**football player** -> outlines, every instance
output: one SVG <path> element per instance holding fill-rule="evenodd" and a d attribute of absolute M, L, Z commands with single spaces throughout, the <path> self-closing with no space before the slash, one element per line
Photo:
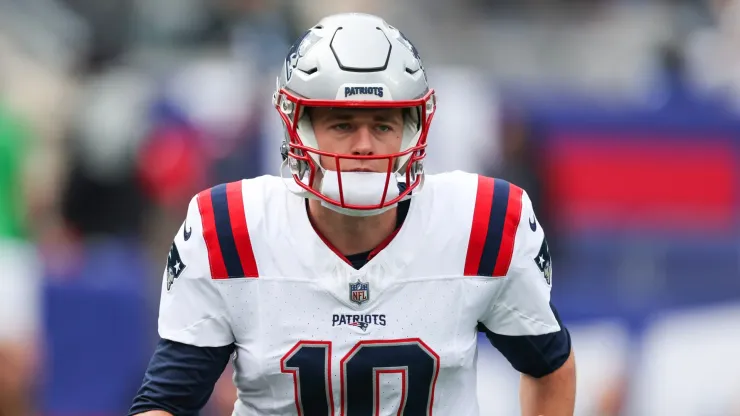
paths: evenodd
<path fill-rule="evenodd" d="M 439 415 L 479 415 L 476 390 L 477 334 L 482 331 L 521 374 L 521 404 L 524 415 L 572 415 L 574 407 L 575 367 L 570 338 L 550 302 L 551 262 L 545 236 L 525 191 L 502 180 L 460 172 L 425 176 L 423 168 L 427 135 L 437 105 L 417 50 L 399 30 L 370 14 L 342 14 L 324 18 L 301 37 L 289 51 L 272 99 L 286 130 L 281 150 L 287 178 L 268 176 L 219 185 L 198 194 L 191 201 L 186 218 L 171 247 L 162 287 L 159 326 L 160 340 L 129 414 L 164 415 L 192 415 L 205 404 L 229 359 L 233 359 L 237 397 L 233 415 Z"/>

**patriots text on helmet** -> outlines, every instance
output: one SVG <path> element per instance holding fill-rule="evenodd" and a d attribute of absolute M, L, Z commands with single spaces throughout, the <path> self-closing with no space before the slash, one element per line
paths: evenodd
<path fill-rule="evenodd" d="M 356 95 L 374 95 L 381 98 L 384 96 L 384 87 L 344 87 L 344 96 L 348 97 Z"/>

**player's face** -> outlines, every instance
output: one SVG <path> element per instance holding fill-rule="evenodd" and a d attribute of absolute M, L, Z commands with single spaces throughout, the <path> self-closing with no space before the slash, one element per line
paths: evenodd
<path fill-rule="evenodd" d="M 403 116 L 403 110 L 399 108 L 374 109 L 314 108 L 309 112 L 319 150 L 344 155 L 370 155 L 381 156 L 400 152 L 404 125 Z M 386 172 L 388 168 L 388 159 L 367 160 L 347 159 L 340 159 L 340 165 L 341 171 L 355 171 Z M 321 165 L 328 170 L 337 170 L 336 162 L 333 157 L 321 156 Z"/>

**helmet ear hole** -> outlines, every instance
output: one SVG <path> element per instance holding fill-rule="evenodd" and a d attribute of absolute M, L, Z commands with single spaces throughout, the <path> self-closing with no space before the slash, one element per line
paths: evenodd
<path fill-rule="evenodd" d="M 284 141 L 283 141 L 280 147 L 280 151 L 282 160 L 285 161 L 288 159 L 289 155 L 289 145 Z"/>

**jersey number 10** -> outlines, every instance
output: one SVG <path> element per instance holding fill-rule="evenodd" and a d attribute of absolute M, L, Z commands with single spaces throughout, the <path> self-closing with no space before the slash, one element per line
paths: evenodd
<path fill-rule="evenodd" d="M 341 416 L 374 416 L 380 407 L 380 374 L 396 373 L 400 374 L 402 391 L 398 415 L 413 416 L 427 416 L 431 414 L 434 398 L 434 391 L 439 369 L 439 356 L 419 338 L 390 340 L 360 341 L 340 360 Z M 331 341 L 299 341 L 281 360 L 281 372 L 293 374 L 297 413 L 301 416 L 334 415 L 334 406 L 331 376 Z"/>

